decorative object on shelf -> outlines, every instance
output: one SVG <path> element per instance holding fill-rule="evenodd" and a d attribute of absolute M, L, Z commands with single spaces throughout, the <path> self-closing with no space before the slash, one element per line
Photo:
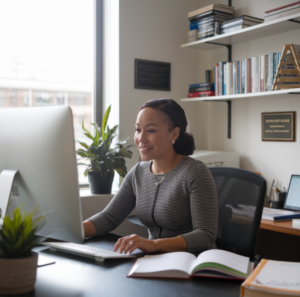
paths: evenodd
<path fill-rule="evenodd" d="M 295 112 L 273 112 L 271 113 L 262 113 L 262 141 L 284 141 L 295 142 Z"/>
<path fill-rule="evenodd" d="M 171 69 L 171 64 L 166 62 L 160 62 L 147 60 L 135 59 L 135 71 L 134 88 L 139 89 L 159 90 L 164 91 L 170 91 Z"/>
<path fill-rule="evenodd" d="M 290 44 L 284 46 L 281 57 L 279 61 L 276 74 L 273 83 L 272 89 L 275 90 L 285 89 L 300 88 L 300 45 Z"/>
<path fill-rule="evenodd" d="M 31 250 L 45 240 L 44 238 L 35 236 L 35 233 L 39 231 L 44 225 L 44 215 L 36 216 L 37 209 L 32 213 L 21 212 L 21 207 L 13 210 L 13 215 L 6 215 L 3 220 L 2 230 L 0 227 L 0 290 L 0 294 L 13 295 L 26 293 L 34 290 L 34 286 L 36 277 L 38 254 L 33 252 Z"/>
<path fill-rule="evenodd" d="M 123 147 L 129 138 L 122 142 L 116 143 L 113 148 L 111 148 L 112 142 L 116 134 L 117 125 L 110 129 L 107 123 L 111 109 L 111 106 L 109 106 L 104 116 L 101 129 L 96 122 L 91 124 L 95 127 L 95 137 L 84 127 L 84 123 L 82 120 L 82 127 L 87 137 L 92 140 L 91 145 L 78 141 L 84 149 L 78 149 L 77 154 L 84 159 L 90 160 L 88 164 L 82 163 L 78 163 L 78 165 L 88 166 L 83 175 L 88 176 L 90 186 L 91 194 L 110 194 L 115 170 L 121 177 L 125 177 L 127 173 L 126 163 L 124 158 L 132 158 L 132 152 L 127 149 L 134 145 Z"/>

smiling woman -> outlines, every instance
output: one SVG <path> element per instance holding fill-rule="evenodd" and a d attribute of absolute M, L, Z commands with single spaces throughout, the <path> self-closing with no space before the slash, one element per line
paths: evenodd
<path fill-rule="evenodd" d="M 135 235 L 130 235 L 119 239 L 115 246 L 114 251 L 129 253 L 139 249 L 146 253 L 182 251 L 199 252 L 216 247 L 215 243 L 217 228 L 218 209 L 217 204 L 217 194 L 213 180 L 207 167 L 201 162 L 189 157 L 193 152 L 195 148 L 193 136 L 186 132 L 187 121 L 183 109 L 173 99 L 159 99 L 146 102 L 140 109 L 136 121 L 135 142 L 139 149 L 142 161 L 132 168 L 125 178 L 118 193 L 114 197 L 106 209 L 84 222 L 85 236 L 92 236 L 104 234 L 113 230 L 125 220 L 135 206 L 138 218 L 148 229 L 149 233 L 148 239 Z"/>

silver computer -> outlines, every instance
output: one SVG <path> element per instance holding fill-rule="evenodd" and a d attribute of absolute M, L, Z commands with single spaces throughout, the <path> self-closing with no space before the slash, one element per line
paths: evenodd
<path fill-rule="evenodd" d="M 4 170 L 18 170 L 13 182 L 13 190 L 10 199 L 10 205 L 7 211 L 23 204 L 23 210 L 33 211 L 38 205 L 38 213 L 48 212 L 45 225 L 38 234 L 57 239 L 79 243 L 83 241 L 84 237 L 77 171 L 75 146 L 72 111 L 67 105 L 58 107 L 40 107 L 28 108 L 0 109 L 0 173 Z"/>

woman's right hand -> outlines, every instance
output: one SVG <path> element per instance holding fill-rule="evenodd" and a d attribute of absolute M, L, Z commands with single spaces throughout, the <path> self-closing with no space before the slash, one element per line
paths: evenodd
<path fill-rule="evenodd" d="M 84 232 L 84 236 L 85 238 L 92 237 L 96 236 L 96 229 L 94 225 L 91 221 L 87 220 L 83 222 Z"/>

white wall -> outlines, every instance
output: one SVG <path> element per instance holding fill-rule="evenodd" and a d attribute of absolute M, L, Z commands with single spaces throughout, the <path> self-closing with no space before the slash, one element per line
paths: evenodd
<path fill-rule="evenodd" d="M 180 45 L 187 42 L 187 32 L 189 28 L 187 13 L 193 10 L 214 3 L 229 4 L 223 0 L 216 1 L 210 0 L 120 0 L 120 141 L 130 135 L 130 142 L 133 143 L 134 125 L 138 109 L 147 100 L 158 98 L 171 98 L 179 102 L 180 98 L 186 98 L 189 83 L 205 81 L 204 70 L 213 68 L 216 62 L 227 61 L 227 51 L 225 47 L 209 52 L 186 49 L 181 49 Z M 232 101 L 232 138 L 227 140 L 227 103 L 205 102 L 197 103 L 180 103 L 186 111 L 187 117 L 191 122 L 191 132 L 195 135 L 197 149 L 233 151 L 239 152 L 241 156 L 241 168 L 261 172 L 268 182 L 274 178 L 278 182 L 278 186 L 288 186 L 289 178 L 292 173 L 300 173 L 300 146 L 299 141 L 300 125 L 296 119 L 296 142 L 291 143 L 277 142 L 261 142 L 261 112 L 294 111 L 300 115 L 300 106 L 299 95 L 284 95 L 279 97 L 261 97 Z M 166 92 L 134 89 L 134 58 L 146 59 L 171 63 L 171 92 Z M 232 59 L 236 60 L 281 51 L 284 44 L 291 43 L 300 44 L 300 29 L 295 31 L 271 36 L 234 45 Z M 233 0 L 231 5 L 235 6 L 236 16 L 245 14 L 263 18 L 265 10 L 292 2 L 284 0 Z M 133 160 L 127 163 L 130 169 L 137 161 L 138 154 L 136 148 Z"/>
<path fill-rule="evenodd" d="M 300 145 L 299 141 L 300 131 L 300 122 L 297 117 L 300 113 L 300 95 L 283 95 L 279 97 L 275 96 L 260 97 L 236 100 L 232 100 L 232 139 L 227 139 L 227 103 L 199 103 L 199 115 L 204 114 L 205 118 L 199 118 L 199 127 L 206 126 L 206 134 L 204 137 L 207 141 L 207 145 L 201 148 L 205 149 L 231 151 L 239 152 L 241 156 L 241 168 L 253 171 L 259 171 L 266 179 L 269 183 L 273 178 L 278 182 L 278 186 L 283 186 L 288 187 L 289 180 L 291 174 L 300 174 Z M 296 138 L 296 142 L 289 143 L 281 142 L 265 142 L 261 140 L 261 112 L 296 111 Z M 300 44 L 300 23 L 299 30 L 270 36 L 238 44 L 232 46 L 232 59 L 233 61 L 266 54 L 273 52 L 281 52 L 283 48 L 284 44 Z M 261 18 L 264 18 L 264 11 L 293 2 L 284 0 L 254 0 L 250 1 L 242 0 L 233 0 L 231 5 L 235 7 L 236 16 L 245 14 Z M 227 51 L 225 47 L 205 54 L 210 63 L 208 68 L 212 68 L 218 62 L 227 60 Z M 211 4 L 212 1 L 199 1 L 201 7 Z M 225 0 L 217 2 L 224 4 L 229 4 Z M 200 52 L 198 56 L 204 56 Z"/>
<path fill-rule="evenodd" d="M 120 114 L 120 141 L 130 136 L 130 143 L 133 143 L 133 138 L 137 113 L 142 104 L 148 100 L 160 98 L 171 98 L 180 103 L 180 98 L 186 98 L 188 91 L 188 87 L 190 83 L 197 83 L 199 79 L 199 51 L 187 51 L 180 48 L 180 45 L 187 42 L 187 33 L 189 29 L 189 22 L 187 16 L 188 12 L 200 7 L 197 0 L 120 0 Z M 171 92 L 162 91 L 134 89 L 134 58 L 166 62 L 171 62 Z M 196 133 L 199 125 L 198 120 L 198 103 L 191 105 L 186 103 L 181 105 L 186 111 L 187 119 L 191 121 L 191 132 Z M 127 162 L 127 167 L 131 168 L 138 160 L 137 148 L 133 148 L 135 153 L 133 159 Z"/>

